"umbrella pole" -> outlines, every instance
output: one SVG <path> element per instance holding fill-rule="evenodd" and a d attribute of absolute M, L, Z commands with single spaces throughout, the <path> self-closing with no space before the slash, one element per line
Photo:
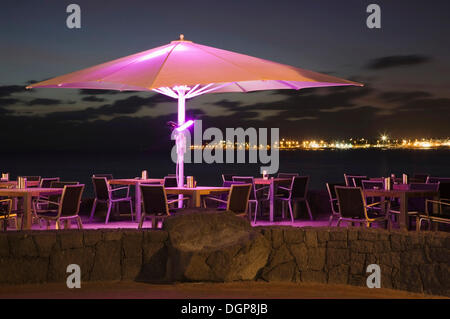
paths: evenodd
<path fill-rule="evenodd" d="M 177 172 L 176 170 L 178 187 L 184 187 L 184 155 L 186 148 L 186 143 L 184 130 L 179 132 L 176 139 L 177 151 Z M 177 87 L 178 99 L 178 128 L 185 123 L 185 87 Z M 179 195 L 180 200 L 177 207 L 182 208 L 183 204 L 182 197 L 183 199 L 183 195 Z"/>

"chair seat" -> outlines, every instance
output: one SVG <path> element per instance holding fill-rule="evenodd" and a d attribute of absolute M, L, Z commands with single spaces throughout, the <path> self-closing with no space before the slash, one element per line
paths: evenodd
<path fill-rule="evenodd" d="M 53 211 L 45 211 L 41 212 L 38 212 L 38 217 L 49 218 L 56 218 L 57 216 L 57 212 Z"/>

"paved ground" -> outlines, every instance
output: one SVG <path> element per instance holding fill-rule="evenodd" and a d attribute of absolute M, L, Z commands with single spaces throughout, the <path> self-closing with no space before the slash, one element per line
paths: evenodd
<path fill-rule="evenodd" d="M 84 283 L 80 289 L 68 289 L 64 284 L 58 283 L 39 285 L 0 286 L 0 299 L 7 298 L 86 298 L 90 298 L 147 299 L 215 299 L 219 298 L 230 299 L 317 299 L 334 298 L 345 299 L 354 298 L 358 299 L 377 298 L 397 298 L 412 299 L 435 298 L 439 297 L 387 289 L 372 289 L 360 287 L 341 285 L 307 284 L 253 282 L 218 283 L 182 283 L 170 285 L 160 285 L 131 282 L 103 282 L 101 283 Z"/>

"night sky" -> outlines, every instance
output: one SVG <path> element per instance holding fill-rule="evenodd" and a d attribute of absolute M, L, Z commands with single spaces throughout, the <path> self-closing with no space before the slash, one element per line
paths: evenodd
<path fill-rule="evenodd" d="M 316 138 L 376 137 L 383 133 L 396 137 L 450 137 L 450 1 L 374 1 L 350 0 L 282 1 L 81 1 L 41 0 L 15 1 L 3 0 L 0 4 L 0 119 L 2 130 L 2 149 L 11 151 L 30 150 L 142 150 L 163 148 L 169 144 L 167 121 L 176 119 L 176 102 L 164 96 L 151 93 L 79 90 L 73 89 L 23 89 L 27 84 L 71 72 L 168 43 L 183 33 L 186 39 L 202 44 L 271 60 L 364 83 L 365 88 L 351 87 L 238 93 L 208 94 L 188 101 L 187 110 L 191 117 L 203 120 L 203 127 L 279 127 L 281 137 Z M 67 29 L 66 24 L 66 8 L 71 2 L 81 5 L 81 29 Z M 366 25 L 366 6 L 374 2 L 381 6 L 381 29 L 369 29 Z"/>

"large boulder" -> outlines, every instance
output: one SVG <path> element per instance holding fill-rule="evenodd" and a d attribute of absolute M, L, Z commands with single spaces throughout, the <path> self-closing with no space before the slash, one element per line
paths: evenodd
<path fill-rule="evenodd" d="M 259 232 L 254 230 L 246 219 L 236 216 L 232 212 L 206 211 L 200 210 L 194 213 L 171 216 L 165 220 L 163 228 L 168 234 L 168 248 L 167 281 L 217 281 L 252 280 L 256 278 L 258 271 L 267 264 L 271 248 L 266 238 Z"/>

